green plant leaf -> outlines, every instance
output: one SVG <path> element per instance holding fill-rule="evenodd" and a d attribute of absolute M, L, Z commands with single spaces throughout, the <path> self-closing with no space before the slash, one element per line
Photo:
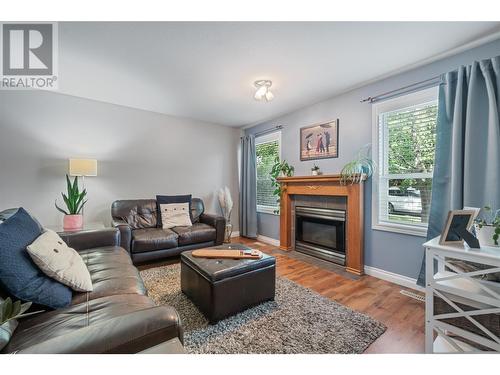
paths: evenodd
<path fill-rule="evenodd" d="M 20 314 L 21 310 L 21 301 L 17 300 L 19 301 L 14 302 L 13 305 L 11 316 L 14 317 Z"/>
<path fill-rule="evenodd" d="M 7 306 L 9 299 L 8 297 L 7 299 L 3 301 L 0 305 L 0 324 L 1 324 L 6 321 Z"/>
<path fill-rule="evenodd" d="M 87 193 L 85 188 L 79 195 L 76 201 L 75 206 L 75 210 L 78 214 L 81 211 L 86 201 L 82 202 L 86 195 Z"/>
<path fill-rule="evenodd" d="M 73 184 L 72 189 L 75 194 L 78 193 L 78 178 L 76 175 L 73 181 Z"/>
<path fill-rule="evenodd" d="M 32 303 L 33 302 L 27 302 L 23 304 L 22 303 L 20 313 L 19 315 L 22 315 L 23 314 L 31 307 Z"/>
<path fill-rule="evenodd" d="M 68 215 L 68 212 L 64 210 L 57 205 L 57 199 L 55 202 L 55 206 L 57 210 L 66 215 Z"/>
<path fill-rule="evenodd" d="M 68 196 L 72 190 L 72 185 L 70 179 L 68 175 L 66 175 L 67 188 Z"/>
<path fill-rule="evenodd" d="M 80 213 L 83 208 L 83 207 L 87 201 L 84 201 L 81 205 L 79 209 L 77 210 L 76 214 L 80 214 Z"/>
<path fill-rule="evenodd" d="M 64 201 L 68 209 L 69 214 L 74 214 L 74 209 L 72 203 L 70 199 L 66 194 L 62 193 L 61 192 Z"/>
<path fill-rule="evenodd" d="M 8 298 L 4 299 L 6 300 L 2 303 L 2 323 L 8 320 L 11 315 L 12 309 L 12 301 L 9 296 Z"/>
<path fill-rule="evenodd" d="M 19 301 L 12 303 L 12 299 L 8 298 L 6 300 L 0 303 L 0 325 L 10 320 L 18 318 L 31 307 L 32 303 L 31 302 L 27 302 L 23 304 Z M 29 316 L 34 313 L 30 313 Z"/>

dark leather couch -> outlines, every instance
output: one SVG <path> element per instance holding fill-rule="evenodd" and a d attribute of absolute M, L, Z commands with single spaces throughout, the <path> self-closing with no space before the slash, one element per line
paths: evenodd
<path fill-rule="evenodd" d="M 203 201 L 198 198 L 192 198 L 191 210 L 193 222 L 192 227 L 177 227 L 170 229 L 157 228 L 157 205 L 155 199 L 129 200 L 118 200 L 112 203 L 111 211 L 113 226 L 119 229 L 121 234 L 121 246 L 130 252 L 134 264 L 157 260 L 179 255 L 182 251 L 219 245 L 223 243 L 225 227 L 225 219 L 220 216 L 206 214 Z"/>
<path fill-rule="evenodd" d="M 149 297 L 138 271 L 133 265 L 129 253 L 119 246 L 120 239 L 119 230 L 111 229 L 65 234 L 61 236 L 65 242 L 79 252 L 87 265 L 92 279 L 94 290 L 87 293 L 73 292 L 73 301 L 69 307 L 45 312 L 19 320 L 19 324 L 8 344 L 0 353 L 134 353 L 163 350 L 167 351 L 173 346 L 164 344 L 173 341 L 182 342 L 183 335 L 179 316 L 174 308 L 167 306 L 156 306 Z M 0 289 L 0 297 L 7 298 L 6 292 Z M 31 310 L 38 310 L 41 308 L 32 306 Z"/>

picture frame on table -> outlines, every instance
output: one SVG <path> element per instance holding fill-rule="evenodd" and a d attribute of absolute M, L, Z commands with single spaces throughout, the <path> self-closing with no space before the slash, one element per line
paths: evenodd
<path fill-rule="evenodd" d="M 470 231 L 479 212 L 479 209 L 471 207 L 465 207 L 461 210 L 450 210 L 442 233 L 439 242 L 440 245 L 446 245 L 463 244 L 464 240 L 470 245 L 471 238 L 476 239 L 470 232 Z"/>

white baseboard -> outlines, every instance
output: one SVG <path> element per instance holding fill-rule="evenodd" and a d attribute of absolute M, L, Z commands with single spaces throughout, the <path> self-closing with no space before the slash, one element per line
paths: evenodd
<path fill-rule="evenodd" d="M 234 233 L 233 231 L 231 235 L 232 239 L 234 237 L 238 237 L 240 236 L 240 232 L 238 231 L 234 231 Z"/>
<path fill-rule="evenodd" d="M 417 280 L 409 277 L 381 269 L 369 266 L 364 266 L 365 274 L 366 274 L 389 282 L 422 292 L 425 292 L 425 288 L 422 287 L 416 284 Z M 257 240 L 274 246 L 280 246 L 280 240 L 261 235 L 257 235 Z M 239 232 L 233 232 L 232 237 L 239 237 Z"/>
<path fill-rule="evenodd" d="M 416 284 L 417 280 L 406 276 L 394 273 L 388 271 L 373 267 L 369 266 L 364 266 L 365 274 L 396 284 L 419 291 L 424 293 L 425 289 L 424 288 Z"/>
<path fill-rule="evenodd" d="M 258 234 L 257 239 L 258 241 L 262 242 L 276 246 L 278 246 L 280 245 L 280 241 L 276 239 L 270 237 L 259 235 Z"/>

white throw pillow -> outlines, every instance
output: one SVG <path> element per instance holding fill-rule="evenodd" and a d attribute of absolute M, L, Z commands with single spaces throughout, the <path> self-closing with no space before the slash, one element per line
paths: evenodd
<path fill-rule="evenodd" d="M 72 248 L 68 247 L 56 232 L 50 230 L 46 230 L 31 244 L 27 248 L 28 253 L 36 265 L 48 276 L 71 288 L 76 291 L 83 292 L 93 291 L 91 278 L 87 267 L 81 256 Z"/>
<path fill-rule="evenodd" d="M 189 203 L 188 202 L 184 203 L 178 203 L 164 204 L 160 204 L 160 208 L 162 224 L 162 229 L 168 229 L 179 226 L 192 226 L 189 210 Z"/>

